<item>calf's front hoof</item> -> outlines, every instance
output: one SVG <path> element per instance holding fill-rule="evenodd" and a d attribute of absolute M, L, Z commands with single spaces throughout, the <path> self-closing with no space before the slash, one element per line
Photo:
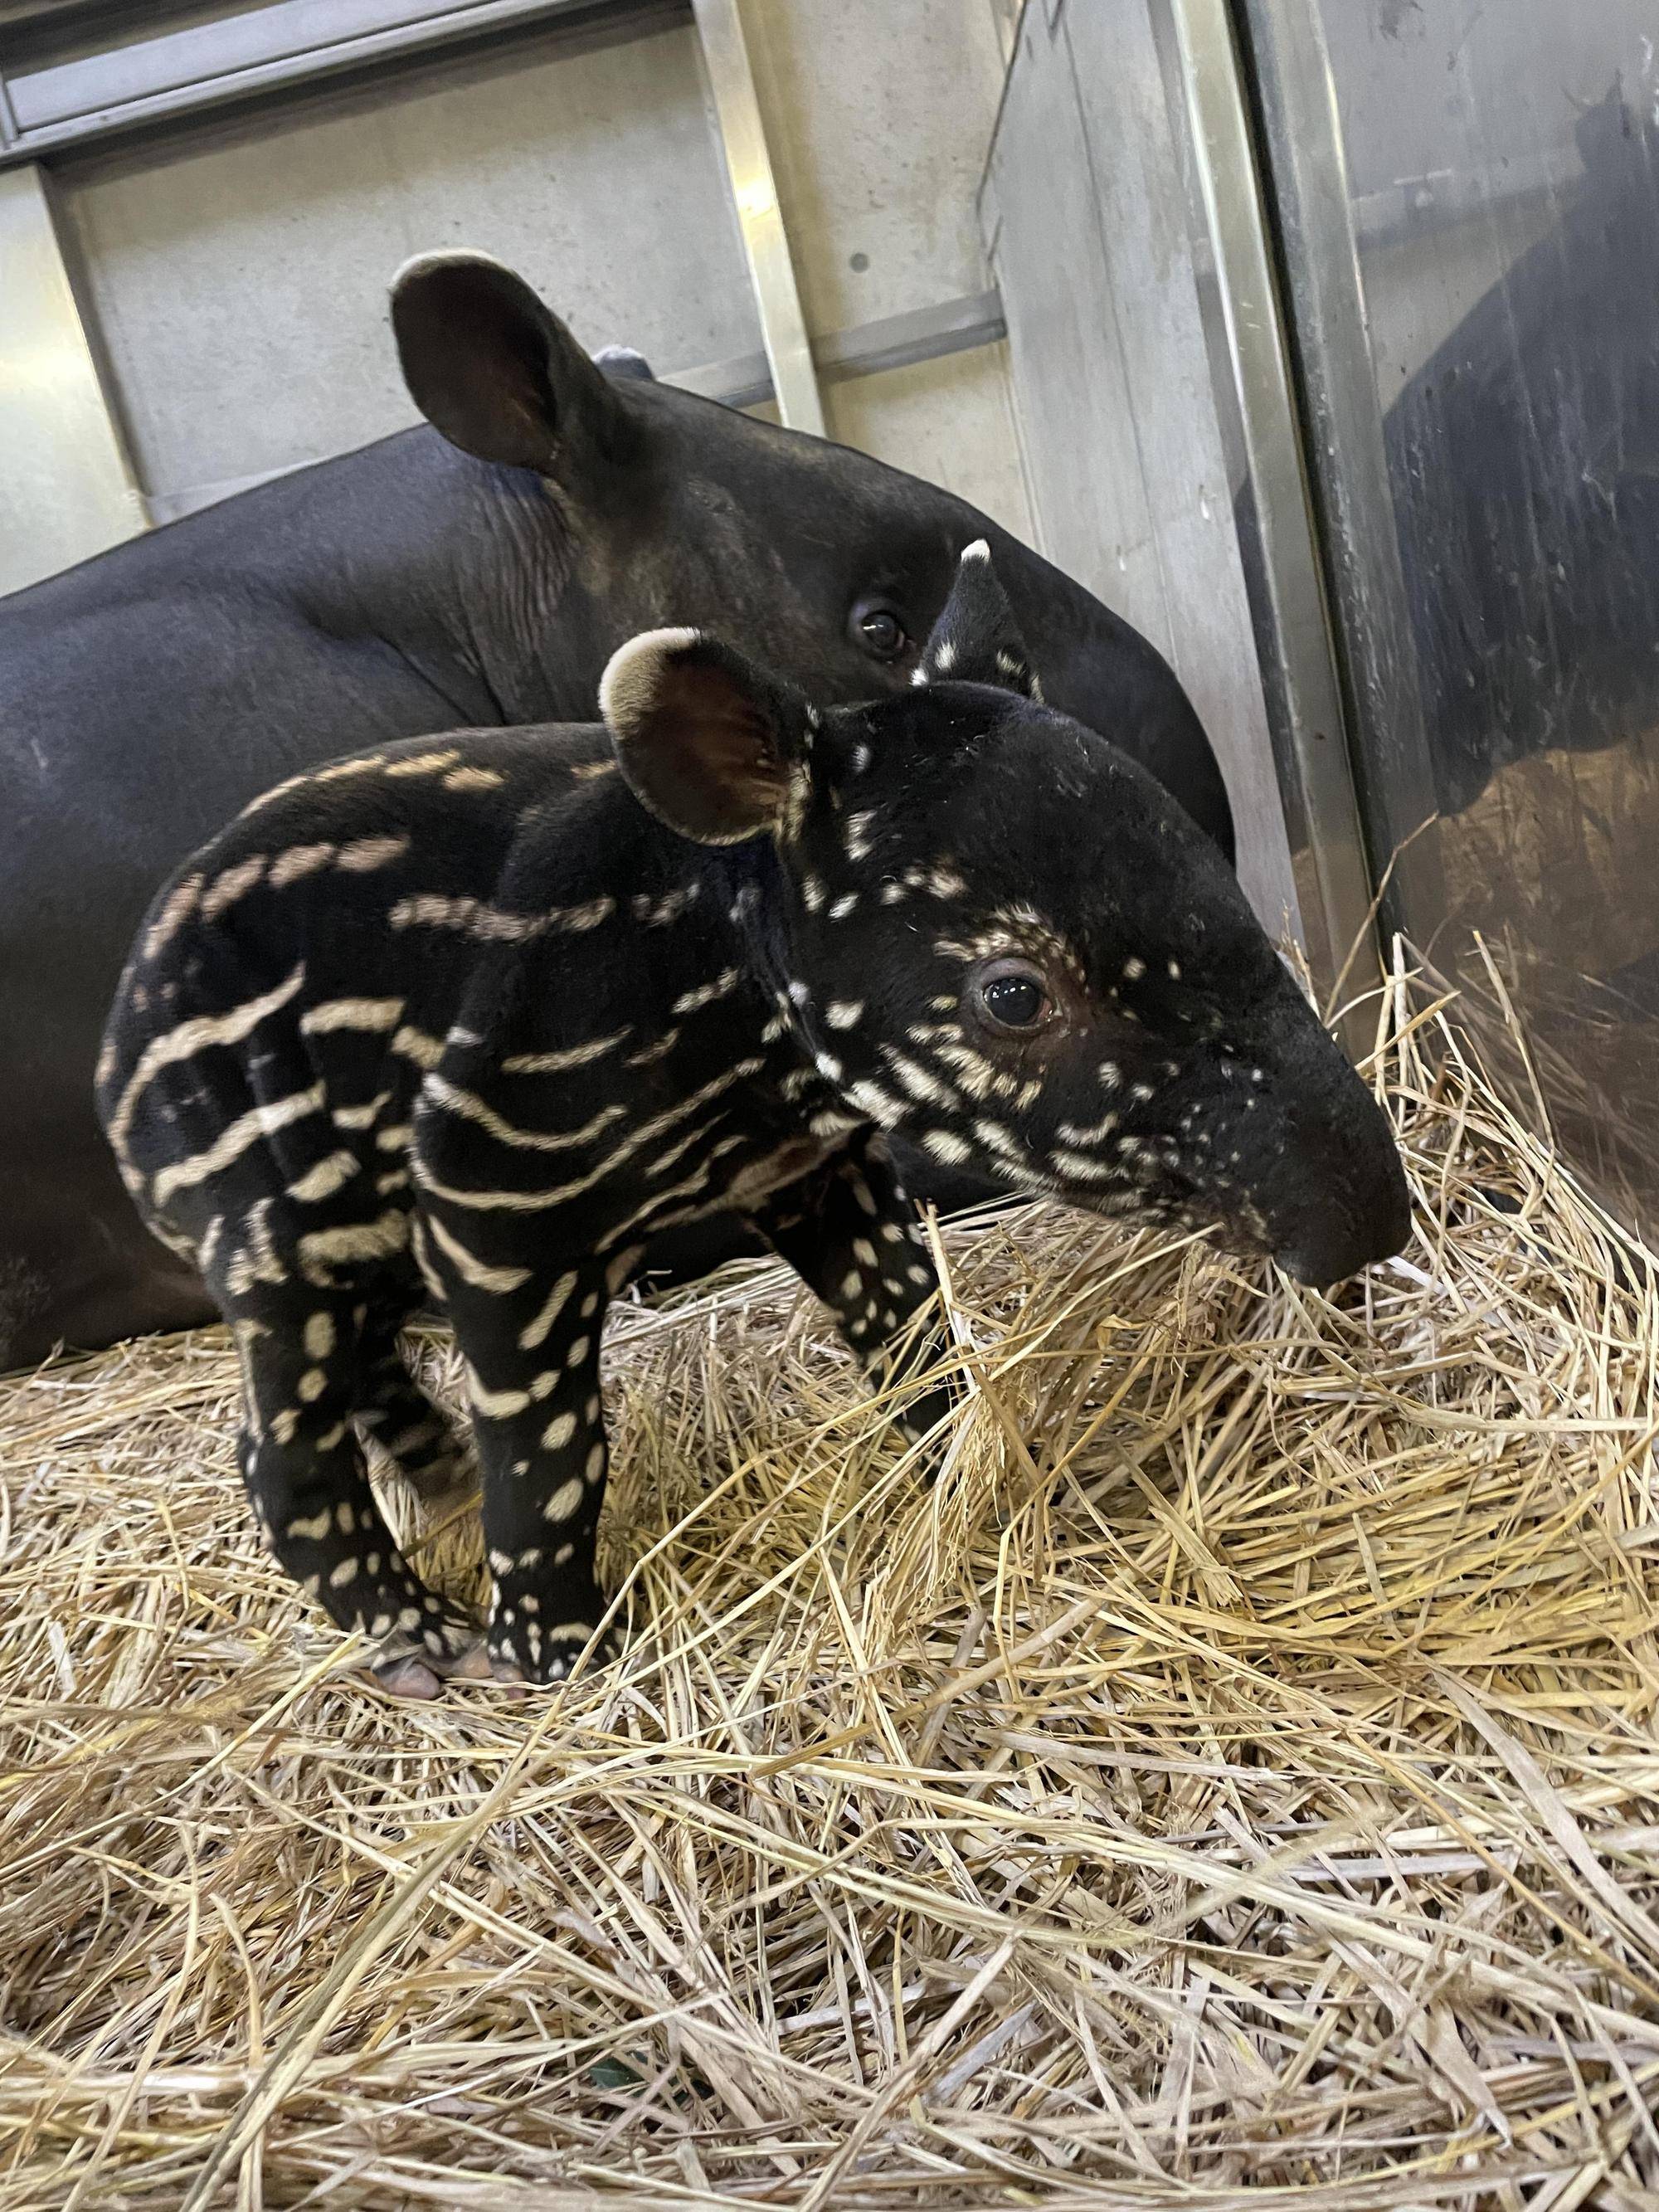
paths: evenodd
<path fill-rule="evenodd" d="M 445 1680 L 479 1681 L 491 1680 L 491 1663 L 482 1638 L 475 1635 L 451 1655 L 439 1656 L 429 1650 L 409 1650 L 405 1639 L 398 1639 L 404 1648 L 386 1650 L 368 1671 L 378 1686 L 390 1696 L 410 1699 L 433 1699 L 441 1695 Z"/>

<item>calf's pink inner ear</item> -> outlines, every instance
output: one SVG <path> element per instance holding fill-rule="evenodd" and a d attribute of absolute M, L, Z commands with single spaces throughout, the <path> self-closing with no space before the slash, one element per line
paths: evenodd
<path fill-rule="evenodd" d="M 600 703 L 623 775 L 639 800 L 669 827 L 696 842 L 714 844 L 738 842 L 774 828 L 782 815 L 789 787 L 783 733 L 765 679 L 730 648 L 695 631 L 672 630 L 646 634 L 620 648 L 607 667 L 600 684 Z"/>

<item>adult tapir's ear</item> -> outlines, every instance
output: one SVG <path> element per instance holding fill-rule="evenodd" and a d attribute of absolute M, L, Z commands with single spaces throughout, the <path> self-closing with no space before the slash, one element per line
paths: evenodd
<path fill-rule="evenodd" d="M 964 548 L 949 598 L 928 639 L 913 680 L 919 684 L 941 679 L 981 683 L 1012 690 L 1036 701 L 1042 694 L 1010 604 L 993 569 L 988 542 L 980 538 Z"/>
<path fill-rule="evenodd" d="M 620 422 L 621 404 L 614 387 L 526 283 L 501 263 L 474 252 L 422 255 L 405 264 L 392 281 L 392 317 L 404 378 L 420 410 L 452 443 L 483 459 L 552 474 L 559 453 L 580 445 L 608 447 Z"/>
<path fill-rule="evenodd" d="M 678 834 L 706 844 L 732 844 L 785 825 L 807 791 L 803 744 L 811 717 L 804 697 L 721 641 L 695 629 L 662 629 L 636 636 L 614 653 L 601 678 L 599 701 L 624 778 L 642 805 Z"/>

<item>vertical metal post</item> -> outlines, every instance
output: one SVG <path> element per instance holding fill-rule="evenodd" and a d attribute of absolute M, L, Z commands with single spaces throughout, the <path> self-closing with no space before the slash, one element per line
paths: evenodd
<path fill-rule="evenodd" d="M 1357 799 L 1336 653 L 1325 593 L 1319 542 L 1304 461 L 1297 398 L 1240 67 L 1226 0 L 1170 0 L 1191 141 L 1211 242 L 1241 435 L 1260 541 L 1259 572 L 1251 581 L 1265 602 L 1263 662 L 1274 702 L 1279 771 L 1297 864 L 1298 896 L 1316 984 L 1324 997 L 1358 946 L 1357 979 L 1376 974 L 1376 933 L 1370 918 L 1372 890 Z M 1369 1049 L 1370 1037 L 1357 1031 L 1348 1042 Z"/>
<path fill-rule="evenodd" d="M 1298 386 L 1325 560 L 1340 623 L 1361 790 L 1379 862 L 1400 848 L 1390 894 L 1397 911 L 1419 917 L 1446 912 L 1437 832 L 1419 836 L 1436 805 L 1413 624 L 1407 599 L 1365 295 L 1353 226 L 1346 143 L 1319 7 L 1304 0 L 1241 0 L 1240 35 L 1247 46 L 1262 120 L 1264 162 L 1270 167 L 1289 305 L 1297 335 Z"/>
<path fill-rule="evenodd" d="M 22 587 L 142 532 L 148 524 L 143 506 L 70 285 L 40 166 L 29 163 L 0 173 L 0 307 L 5 328 L 0 357 L 0 593 Z"/>
<path fill-rule="evenodd" d="M 826 426 L 764 131 L 761 110 L 738 0 L 692 0 L 704 55 L 781 420 L 788 427 L 823 436 Z"/>

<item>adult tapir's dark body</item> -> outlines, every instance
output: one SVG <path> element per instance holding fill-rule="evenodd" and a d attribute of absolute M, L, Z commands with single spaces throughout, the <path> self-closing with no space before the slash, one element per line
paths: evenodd
<path fill-rule="evenodd" d="M 1089 595 L 959 500 L 848 450 L 786 433 L 650 380 L 605 379 L 518 278 L 473 257 L 415 264 L 395 294 L 394 319 L 410 391 L 433 422 L 244 495 L 10 598 L 0 610 L 0 1042 L 7 1073 L 0 1125 L 0 1367 L 206 1314 L 197 1278 L 146 1237 L 115 1177 L 94 1123 L 89 1091 L 99 1030 L 137 918 L 167 871 L 264 787 L 351 748 L 455 726 L 588 719 L 606 659 L 629 635 L 666 621 L 717 628 L 833 702 L 907 684 L 965 544 L 987 537 L 1051 700 L 1143 761 L 1231 856 L 1231 819 L 1216 763 L 1184 694 L 1153 647 Z"/>

